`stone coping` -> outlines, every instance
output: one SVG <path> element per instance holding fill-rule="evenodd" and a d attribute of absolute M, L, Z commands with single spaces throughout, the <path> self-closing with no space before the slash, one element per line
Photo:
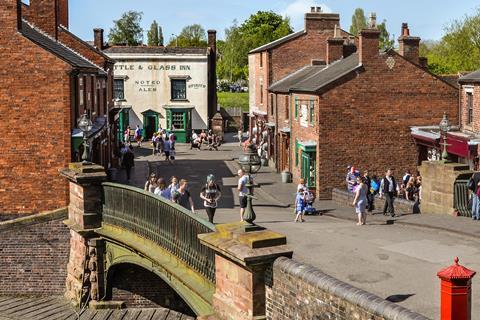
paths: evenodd
<path fill-rule="evenodd" d="M 68 218 L 68 207 L 61 208 L 51 211 L 39 213 L 40 214 L 29 215 L 25 217 L 21 217 L 14 219 L 0 222 L 0 231 L 9 229 L 21 226 L 31 225 L 43 222 L 64 219 Z"/>
<path fill-rule="evenodd" d="M 318 288 L 350 303 L 358 306 L 368 312 L 388 320 L 428 320 L 429 318 L 414 312 L 399 305 L 383 299 L 373 294 L 345 283 L 324 273 L 318 269 L 310 265 L 301 263 L 284 257 L 280 257 L 274 262 L 273 269 L 279 268 L 283 272 L 300 279 L 310 285 Z"/>

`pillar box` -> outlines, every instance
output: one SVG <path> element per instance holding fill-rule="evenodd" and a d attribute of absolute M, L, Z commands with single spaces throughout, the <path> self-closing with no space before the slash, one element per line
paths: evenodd
<path fill-rule="evenodd" d="M 441 280 L 441 320 L 471 320 L 471 279 L 475 276 L 476 272 L 459 265 L 459 260 L 457 256 L 455 259 L 455 264 L 438 272 L 437 275 Z"/>
<path fill-rule="evenodd" d="M 199 235 L 200 242 L 215 251 L 215 268 L 216 284 L 213 299 L 214 315 L 200 319 L 237 320 L 244 320 L 263 319 L 266 314 L 266 293 L 265 282 L 266 274 L 277 257 L 284 256 L 291 259 L 293 252 L 286 244 L 286 236 L 259 227 L 255 231 L 245 232 L 245 222 L 238 222 L 234 223 L 216 225 L 217 232 Z"/>

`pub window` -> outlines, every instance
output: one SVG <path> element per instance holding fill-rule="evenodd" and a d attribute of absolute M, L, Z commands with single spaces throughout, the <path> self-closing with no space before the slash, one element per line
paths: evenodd
<path fill-rule="evenodd" d="M 471 124 L 473 121 L 473 96 L 472 92 L 467 92 L 467 105 L 468 115 L 467 124 Z"/>
<path fill-rule="evenodd" d="M 125 99 L 124 90 L 124 79 L 114 79 L 114 99 L 117 100 L 123 100 Z"/>
<path fill-rule="evenodd" d="M 314 100 L 312 99 L 310 100 L 309 109 L 309 114 L 310 126 L 313 126 L 314 124 Z"/>
<path fill-rule="evenodd" d="M 171 100 L 185 100 L 187 99 L 186 94 L 186 80 L 184 79 L 172 79 L 171 82 Z"/>
<path fill-rule="evenodd" d="M 172 125 L 175 129 L 176 130 L 185 130 L 185 123 L 184 119 L 185 113 L 183 112 L 172 112 Z"/>

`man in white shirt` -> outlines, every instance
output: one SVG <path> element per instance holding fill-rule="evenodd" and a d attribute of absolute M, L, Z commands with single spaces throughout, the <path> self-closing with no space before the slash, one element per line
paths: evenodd
<path fill-rule="evenodd" d="M 243 169 L 239 169 L 237 173 L 239 177 L 238 183 L 238 187 L 237 188 L 239 192 L 240 215 L 241 221 L 243 221 L 243 217 L 245 210 L 247 206 L 247 198 L 248 190 L 246 186 L 248 182 L 248 177 Z"/>
<path fill-rule="evenodd" d="M 382 179 L 380 187 L 380 196 L 382 199 L 385 194 L 385 202 L 383 212 L 385 216 L 388 212 L 393 217 L 395 217 L 394 208 L 393 202 L 398 190 L 398 186 L 393 175 L 393 170 L 388 169 L 384 178 Z"/>

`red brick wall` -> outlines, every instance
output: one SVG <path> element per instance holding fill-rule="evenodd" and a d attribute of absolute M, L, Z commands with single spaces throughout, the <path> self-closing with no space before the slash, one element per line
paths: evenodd
<path fill-rule="evenodd" d="M 68 73 L 71 69 L 66 63 L 43 49 L 37 46 L 17 32 L 17 19 L 16 0 L 8 0 L 0 5 L 0 20 L 2 24 L 0 31 L 0 55 L 3 64 L 0 73 L 0 113 L 4 119 L 0 123 L 0 177 L 0 213 L 23 213 L 50 210 L 65 206 L 67 202 L 67 185 L 65 180 L 59 176 L 58 170 L 67 166 L 70 160 L 70 85 Z"/>
<path fill-rule="evenodd" d="M 123 264 L 114 267 L 112 278 L 108 280 L 111 281 L 111 289 L 112 299 L 118 301 L 124 301 L 127 308 L 147 308 L 164 307 L 193 316 L 195 315 L 188 305 L 184 301 L 168 284 L 155 274 L 138 266 L 131 264 Z"/>
<path fill-rule="evenodd" d="M 255 54 L 255 72 L 256 76 L 255 83 L 255 105 L 259 111 L 267 112 L 268 95 L 269 79 L 269 70 L 268 51 L 263 52 Z"/>
<path fill-rule="evenodd" d="M 382 175 L 387 168 L 393 168 L 398 179 L 405 169 L 415 171 L 417 162 L 417 151 L 410 133 L 410 126 L 434 125 L 440 122 L 444 111 L 448 112 L 450 119 L 455 124 L 458 120 L 458 91 L 454 88 L 438 79 L 394 53 L 389 53 L 395 60 L 395 66 L 391 71 L 385 63 L 387 56 L 379 56 L 369 59 L 364 70 L 357 75 L 353 74 L 350 79 L 321 94 L 319 101 L 319 129 L 317 137 L 317 183 L 321 197 L 331 197 L 331 188 L 336 187 L 343 188 L 347 165 L 354 165 L 361 170 L 368 169 L 373 174 Z M 312 132 L 300 128 L 294 120 L 292 126 L 292 142 L 295 138 L 312 139 Z M 300 172 L 293 169 L 294 176 L 297 180 Z"/>
<path fill-rule="evenodd" d="M 460 89 L 460 97 L 461 119 L 461 125 L 462 129 L 476 132 L 480 132 L 480 84 L 464 84 Z M 473 90 L 472 96 L 473 100 L 473 115 L 472 119 L 473 121 L 470 125 L 468 122 L 468 113 L 467 98 L 467 94 L 466 90 Z M 468 87 L 468 89 L 465 88 Z"/>
<path fill-rule="evenodd" d="M 33 222 L 27 225 L 15 225 L 8 228 L 0 227 L 0 295 L 30 295 L 34 296 L 47 295 L 62 295 L 65 291 L 66 268 L 68 260 L 70 231 L 63 222 L 66 216 L 49 221 Z"/>
<path fill-rule="evenodd" d="M 30 14 L 29 21 L 37 27 L 47 33 L 52 37 L 56 38 L 57 30 L 57 24 L 58 22 L 56 8 L 55 4 L 56 0 L 31 0 L 30 5 Z"/>

